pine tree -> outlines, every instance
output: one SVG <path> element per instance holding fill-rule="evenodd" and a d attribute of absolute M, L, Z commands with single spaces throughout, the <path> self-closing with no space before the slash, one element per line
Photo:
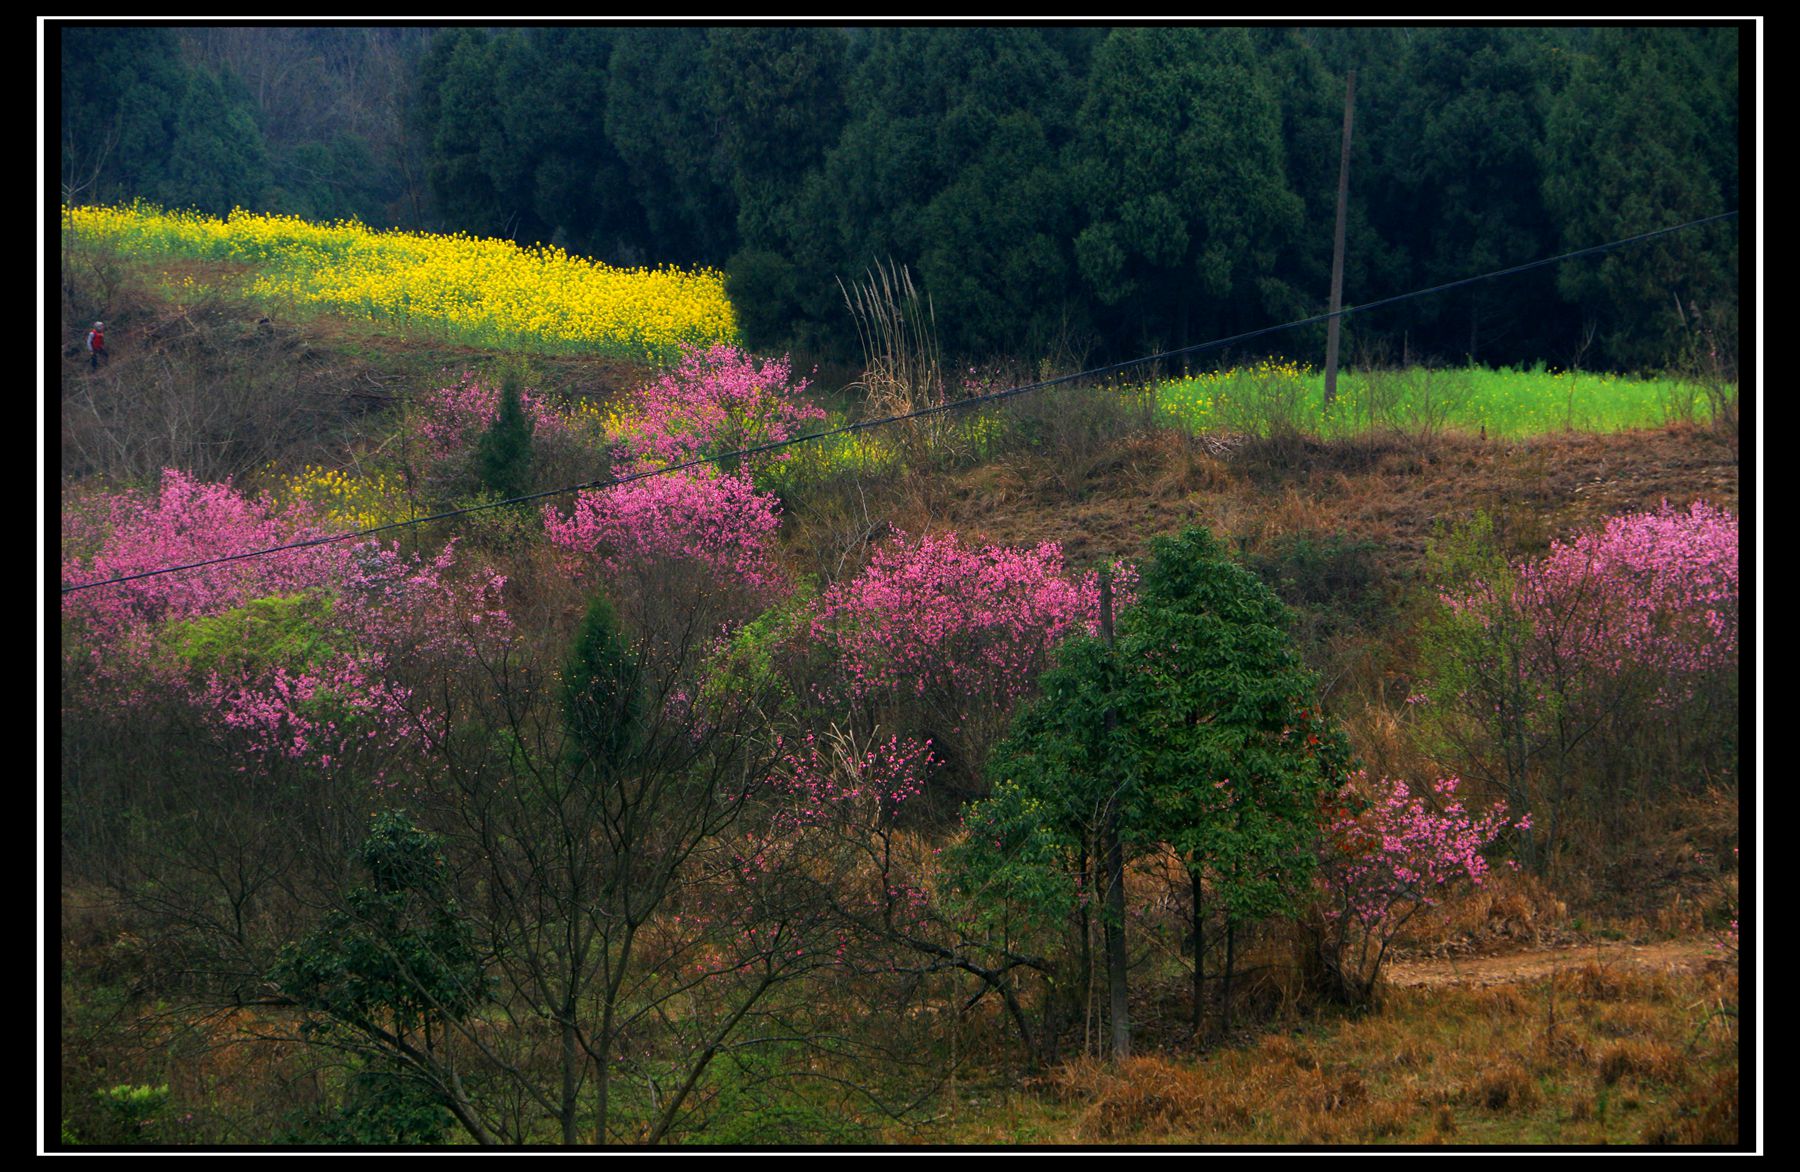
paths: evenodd
<path fill-rule="evenodd" d="M 497 416 L 479 442 L 478 451 L 479 470 L 484 488 L 502 498 L 518 497 L 528 491 L 531 483 L 532 425 L 523 408 L 516 378 L 510 375 L 503 381 L 501 402 Z"/>

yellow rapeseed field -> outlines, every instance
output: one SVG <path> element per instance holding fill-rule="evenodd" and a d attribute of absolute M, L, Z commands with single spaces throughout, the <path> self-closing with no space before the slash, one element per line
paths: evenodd
<path fill-rule="evenodd" d="M 505 240 L 370 229 L 357 222 L 318 224 L 291 217 L 234 210 L 225 220 L 190 212 L 167 212 L 142 204 L 128 207 L 65 207 L 61 215 L 65 234 L 150 264 L 163 259 L 199 259 L 253 264 L 243 288 L 245 294 L 300 309 L 318 309 L 404 328 L 436 330 L 451 338 L 486 344 L 515 344 L 653 360 L 665 359 L 679 343 L 736 342 L 737 328 L 720 273 L 712 269 L 616 268 L 545 245 L 523 247 Z"/>
<path fill-rule="evenodd" d="M 381 473 L 353 476 L 338 470 L 308 465 L 300 473 L 286 478 L 281 485 L 281 498 L 291 502 L 307 502 L 326 523 L 341 529 L 369 529 L 408 519 L 415 512 L 398 480 Z"/>

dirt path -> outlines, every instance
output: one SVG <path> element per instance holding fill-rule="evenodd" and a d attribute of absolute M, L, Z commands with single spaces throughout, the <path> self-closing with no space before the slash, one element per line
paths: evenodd
<path fill-rule="evenodd" d="M 1717 955 L 1711 942 L 1702 938 L 1641 945 L 1612 942 L 1592 942 L 1502 955 L 1389 962 L 1384 969 L 1386 980 L 1395 987 L 1480 987 L 1537 981 L 1559 971 L 1594 963 L 1670 972 L 1697 970 Z"/>

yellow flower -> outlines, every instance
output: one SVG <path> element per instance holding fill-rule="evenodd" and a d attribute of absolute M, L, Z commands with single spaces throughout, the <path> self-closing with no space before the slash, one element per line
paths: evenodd
<path fill-rule="evenodd" d="M 256 214 L 236 209 L 224 220 L 136 204 L 125 208 L 63 207 L 61 220 L 67 237 L 108 246 L 125 254 L 239 262 L 254 266 L 242 289 L 251 296 L 304 309 L 316 309 L 410 329 L 436 330 L 451 339 L 488 344 L 526 343 L 546 348 L 655 360 L 669 356 L 680 343 L 706 344 L 737 340 L 736 318 L 724 291 L 723 274 L 713 269 L 615 268 L 544 245 L 521 247 L 509 241 L 450 235 L 372 230 L 354 220 L 319 225 L 290 216 Z"/>

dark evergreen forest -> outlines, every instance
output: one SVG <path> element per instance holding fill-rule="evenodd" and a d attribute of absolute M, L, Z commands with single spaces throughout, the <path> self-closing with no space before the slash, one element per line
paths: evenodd
<path fill-rule="evenodd" d="M 547 242 L 612 263 L 712 265 L 726 270 L 750 346 L 834 353 L 854 345 L 838 284 L 882 261 L 908 265 L 932 299 L 946 349 L 968 357 L 1103 359 L 1188 343 L 1322 311 L 1327 299 L 1345 76 L 1358 71 L 1345 296 L 1350 305 L 1738 208 L 1738 28 L 871 27 L 668 26 L 624 28 L 61 28 L 61 183 L 68 202 L 150 201 L 224 215 L 233 207 Z M 1733 223 L 1585 264 L 1562 266 L 1360 317 L 1350 336 L 1365 358 L 1649 367 L 1668 360 L 1692 314 L 1731 314 L 1738 281 Z M 1322 347 L 1322 328 L 1283 344 L 1304 351 Z"/>

